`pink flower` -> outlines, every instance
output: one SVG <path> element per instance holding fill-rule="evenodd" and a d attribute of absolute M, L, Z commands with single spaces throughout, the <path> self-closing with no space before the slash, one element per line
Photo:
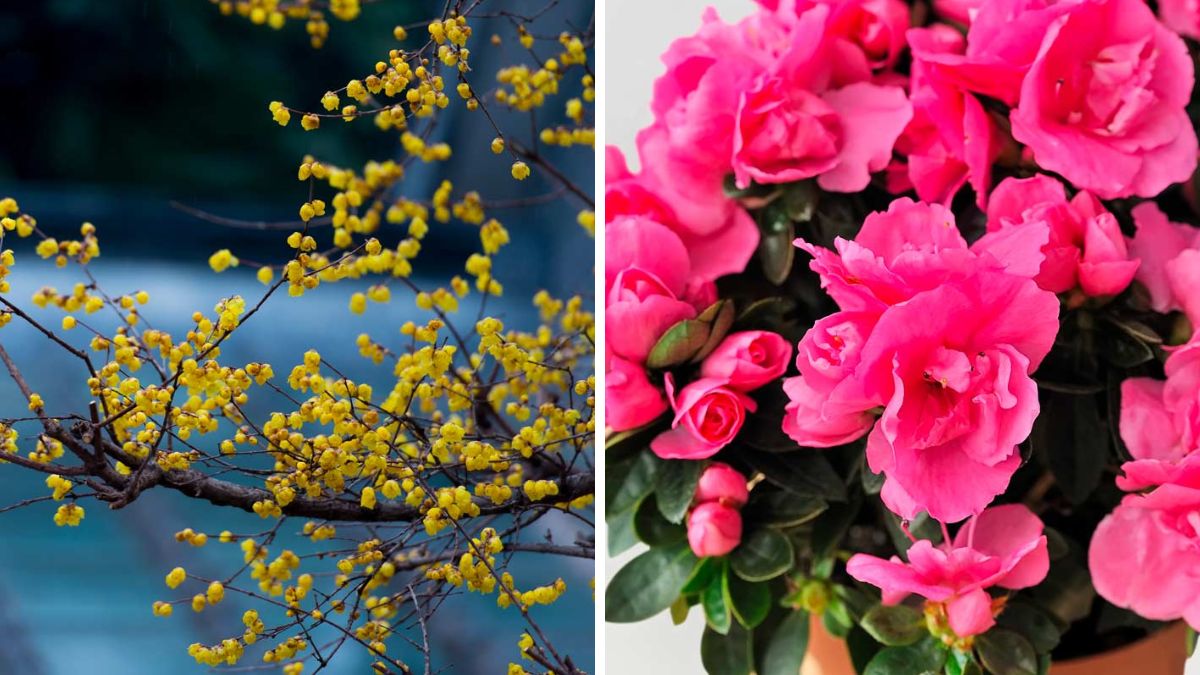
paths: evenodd
<path fill-rule="evenodd" d="M 747 479 L 742 474 L 728 465 L 720 462 L 712 462 L 706 467 L 699 480 L 693 502 L 699 504 L 710 502 L 719 502 L 738 509 L 748 501 Z"/>
<path fill-rule="evenodd" d="M 995 586 L 1014 590 L 1034 586 L 1044 579 L 1049 569 L 1047 542 L 1041 521 L 1025 505 L 1011 504 L 987 509 L 960 527 L 952 542 L 935 545 L 927 540 L 918 540 L 908 549 L 908 563 L 895 556 L 888 560 L 864 554 L 856 554 L 847 562 L 847 572 L 854 578 L 882 589 L 885 604 L 895 604 L 911 593 L 942 605 L 954 634 L 964 637 L 983 633 L 995 623 L 991 598 L 985 589 Z"/>
<path fill-rule="evenodd" d="M 668 404 L 661 390 L 650 382 L 643 367 L 619 357 L 610 354 L 605 361 L 607 370 L 605 376 L 605 423 L 608 428 L 617 432 L 636 428 L 650 422 L 667 410 Z"/>
<path fill-rule="evenodd" d="M 1165 26 L 1182 35 L 1196 39 L 1200 39 L 1200 4 L 1195 0 L 1159 0 L 1158 6 L 1159 10 L 1159 17 Z"/>
<path fill-rule="evenodd" d="M 912 109 L 902 89 L 857 82 L 841 89 L 825 92 L 808 90 L 779 78 L 768 78 L 744 95 L 738 114 L 732 166 L 739 186 L 746 187 L 752 180 L 762 183 L 786 183 L 814 177 L 823 189 L 839 192 L 856 192 L 866 187 L 871 173 L 886 167 L 896 140 L 911 118 Z"/>
<path fill-rule="evenodd" d="M 701 377 L 724 379 L 730 387 L 742 391 L 754 390 L 780 377 L 786 371 L 792 348 L 779 334 L 767 331 L 744 331 L 727 335 L 715 350 L 705 358 L 701 368 Z"/>
<path fill-rule="evenodd" d="M 670 430 L 662 433 L 652 441 L 651 448 L 660 458 L 697 460 L 710 457 L 730 443 L 740 430 L 745 420 L 746 411 L 754 412 L 757 403 L 745 394 L 729 387 L 725 379 L 699 378 L 676 392 L 672 375 L 668 374 L 665 381 L 667 395 L 676 414 Z"/>
<path fill-rule="evenodd" d="M 1132 491 L 1168 482 L 1182 461 L 1190 457 L 1200 458 L 1200 342 L 1194 342 L 1171 353 L 1165 364 L 1166 382 L 1149 378 L 1130 378 L 1121 383 L 1120 435 L 1134 459 L 1122 466 L 1124 475 L 1117 478 L 1117 483 L 1123 490 Z"/>
<path fill-rule="evenodd" d="M 818 320 L 799 343 L 796 363 L 801 376 L 784 380 L 784 390 L 789 398 L 782 429 L 800 445 L 808 447 L 832 447 L 852 441 L 866 433 L 875 422 L 875 416 L 867 411 L 872 404 L 845 399 L 843 383 L 850 383 L 859 361 L 859 355 L 863 344 L 873 329 L 878 317 L 876 312 L 839 312 Z"/>
<path fill-rule="evenodd" d="M 606 229 L 606 255 L 605 268 L 607 331 L 607 345 L 613 354 L 637 364 L 643 363 L 655 343 L 670 326 L 679 321 L 695 316 L 697 309 L 681 297 L 687 289 L 690 264 L 687 252 L 679 238 L 666 227 L 648 219 L 631 217 L 614 220 Z"/>
<path fill-rule="evenodd" d="M 890 189 L 899 192 L 911 186 L 922 200 L 948 204 L 963 184 L 969 182 L 976 193 L 978 204 L 984 204 L 991 184 L 991 168 L 1004 147 L 1005 137 L 977 98 L 967 90 L 942 66 L 961 62 L 965 44 L 960 34 L 948 26 L 937 24 L 929 28 L 911 29 L 907 36 L 913 55 L 911 87 L 914 118 L 897 144 L 897 150 L 907 158 L 904 181 L 894 172 Z"/>
<path fill-rule="evenodd" d="M 872 471 L 887 475 L 881 497 L 901 517 L 912 518 L 923 510 L 942 522 L 954 522 L 979 512 L 997 495 L 1002 493 L 1022 460 L 1016 446 L 1028 437 L 1039 410 L 1037 387 L 1030 375 L 1049 350 L 1057 333 L 1059 304 L 1054 295 L 1038 288 L 1031 280 L 991 270 L 982 270 L 969 277 L 943 285 L 886 310 L 864 346 L 855 380 L 858 393 L 847 398 L 874 400 L 886 408 L 867 441 L 867 458 Z"/>
<path fill-rule="evenodd" d="M 713 557 L 726 555 L 739 545 L 742 534 L 742 520 L 739 512 L 733 507 L 714 501 L 700 504 L 691 511 L 687 520 L 687 537 L 693 553 L 698 557 Z"/>
<path fill-rule="evenodd" d="M 1200 461 L 1183 462 L 1169 483 L 1159 486 L 1150 493 L 1128 495 L 1098 526 L 1089 547 L 1089 566 L 1093 583 L 1099 595 L 1115 605 L 1130 609 L 1143 617 L 1155 620 L 1172 620 L 1182 618 L 1194 628 L 1200 628 L 1200 565 Z"/>
<path fill-rule="evenodd" d="M 605 204 L 607 222 L 623 216 L 645 216 L 668 227 L 678 235 L 688 250 L 693 276 L 710 281 L 722 275 L 742 272 L 759 243 L 759 230 L 746 211 L 724 195 L 722 185 L 725 171 L 673 158 L 666 146 L 667 139 L 664 128 L 654 126 L 640 132 L 637 143 L 644 171 L 638 175 L 630 172 L 620 151 L 610 145 L 606 152 L 606 181 Z"/>
<path fill-rule="evenodd" d="M 854 240 L 835 239 L 836 252 L 814 246 L 801 239 L 795 240 L 797 246 L 814 256 L 810 266 L 821 278 L 822 286 L 842 309 L 880 311 L 883 307 L 900 303 L 925 290 L 931 290 L 983 267 L 1001 268 L 1023 276 L 1035 274 L 1042 261 L 1040 249 L 1048 236 L 1047 228 L 1033 228 L 1016 236 L 987 235 L 970 248 L 956 227 L 953 213 L 946 207 L 901 198 L 893 201 L 886 212 L 876 212 L 869 215 Z"/>
<path fill-rule="evenodd" d="M 1139 266 L 1139 261 L 1130 257 L 1117 220 L 1088 191 L 1080 191 L 1068 202 L 1062 183 L 1045 175 L 1039 175 L 1026 179 L 1007 178 L 992 192 L 987 211 L 989 232 L 1001 231 L 1007 228 L 1020 228 L 1031 223 L 1043 223 L 1049 225 L 1049 241 L 1042 249 L 1045 259 L 1035 280 L 1042 288 L 1055 293 L 1063 293 L 1078 287 L 1088 296 L 1110 296 L 1118 294 L 1128 286 Z"/>
<path fill-rule="evenodd" d="M 971 24 L 972 17 L 983 3 L 982 0 L 933 0 L 934 12 L 941 17 L 967 26 Z"/>
<path fill-rule="evenodd" d="M 1194 78 L 1193 65 L 1183 40 L 1159 23 L 1143 0 L 1091 0 L 1067 4 L 1070 10 L 1050 23 L 1021 86 L 1019 103 L 1010 115 L 1013 136 L 1032 150 L 1038 164 L 1104 199 L 1132 196 L 1154 197 L 1171 184 L 1187 180 L 1197 167 L 1197 138 L 1184 107 L 1189 103 Z M 978 19 L 971 29 L 973 34 L 979 25 Z"/>
<path fill-rule="evenodd" d="M 1200 285 L 1200 230 L 1184 224 L 1170 222 L 1154 202 L 1147 201 L 1131 209 L 1137 232 L 1130 243 L 1130 252 L 1143 260 L 1136 278 L 1149 290 L 1152 309 L 1163 313 L 1175 310 L 1183 310 L 1194 326 L 1200 326 L 1200 294 L 1196 290 Z"/>

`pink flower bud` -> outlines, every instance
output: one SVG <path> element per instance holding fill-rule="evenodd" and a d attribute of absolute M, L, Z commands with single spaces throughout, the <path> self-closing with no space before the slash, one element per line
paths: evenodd
<path fill-rule="evenodd" d="M 701 504 L 711 502 L 719 502 L 738 509 L 745 504 L 748 498 L 748 493 L 745 476 L 728 465 L 720 462 L 714 462 L 707 467 L 699 479 L 693 503 Z"/>
<path fill-rule="evenodd" d="M 694 508 L 688 518 L 687 535 L 692 551 L 699 557 L 709 557 L 722 556 L 732 551 L 740 542 L 742 531 L 742 522 L 740 514 L 736 509 L 718 502 L 706 502 Z"/>

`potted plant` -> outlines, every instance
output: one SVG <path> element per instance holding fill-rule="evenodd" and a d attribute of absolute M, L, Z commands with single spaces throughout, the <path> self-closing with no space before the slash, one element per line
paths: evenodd
<path fill-rule="evenodd" d="M 1180 674 L 1200 621 L 1200 342 L 1200 235 L 1190 185 L 1197 157 L 1192 84 L 1195 30 L 1164 2 L 1162 20 L 1140 0 L 1037 4 L 997 0 L 906 4 L 900 0 L 763 1 L 749 18 L 729 24 L 710 10 L 697 34 L 677 40 L 662 58 L 667 70 L 655 85 L 654 123 L 638 135 L 638 173 L 611 147 L 606 172 L 606 515 L 611 555 L 641 543 L 647 549 L 616 573 L 605 591 L 607 620 L 630 623 L 668 610 L 675 619 L 700 611 L 708 623 L 698 650 L 712 675 L 806 673 L 1111 673 Z"/>

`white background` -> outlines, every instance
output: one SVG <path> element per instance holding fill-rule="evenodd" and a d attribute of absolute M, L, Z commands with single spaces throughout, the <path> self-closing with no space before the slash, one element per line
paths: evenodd
<path fill-rule="evenodd" d="M 651 123 L 650 102 L 653 82 L 664 70 L 659 58 L 673 39 L 694 32 L 699 26 L 703 8 L 712 5 L 725 20 L 736 20 L 750 13 L 755 6 L 752 0 L 605 0 L 606 100 L 605 108 L 606 142 L 622 148 L 632 167 L 636 166 L 634 142 L 637 131 Z M 699 656 L 699 644 L 704 622 L 701 612 L 694 608 L 685 624 L 675 627 L 665 612 L 647 621 L 631 624 L 604 624 L 605 671 L 614 675 L 686 675 L 704 673 Z M 639 547 L 606 562 L 605 573 L 608 579 L 643 548 Z M 1194 658 L 1188 664 L 1187 675 L 1200 675 L 1200 661 Z"/>

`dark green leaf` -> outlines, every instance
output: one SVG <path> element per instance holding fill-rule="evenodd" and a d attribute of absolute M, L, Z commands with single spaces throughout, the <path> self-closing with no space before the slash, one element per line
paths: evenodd
<path fill-rule="evenodd" d="M 704 631 L 701 642 L 701 660 L 708 675 L 749 675 L 753 667 L 752 634 L 736 623 L 731 626 L 728 635 L 722 635 L 708 628 Z"/>
<path fill-rule="evenodd" d="M 876 605 L 867 611 L 860 624 L 869 634 L 882 644 L 889 646 L 904 646 L 912 644 L 928 633 L 923 613 L 904 605 Z"/>
<path fill-rule="evenodd" d="M 881 491 L 885 476 L 881 473 L 877 474 L 871 471 L 864 461 L 861 471 L 861 480 L 864 491 L 870 495 L 878 495 Z"/>
<path fill-rule="evenodd" d="M 930 637 L 916 644 L 900 647 L 888 647 L 878 652 L 866 666 L 863 675 L 922 675 L 926 673 L 937 673 L 942 670 L 947 654 L 944 648 Z"/>
<path fill-rule="evenodd" d="M 662 516 L 672 523 L 681 523 L 692 500 L 701 474 L 705 467 L 705 463 L 700 461 L 678 460 L 664 460 L 659 472 L 659 477 L 655 491 L 658 509 Z"/>
<path fill-rule="evenodd" d="M 708 323 L 694 319 L 685 319 L 671 326 L 655 344 L 646 360 L 646 367 L 653 369 L 665 369 L 685 363 L 698 353 L 708 340 L 711 329 Z"/>
<path fill-rule="evenodd" d="M 637 557 L 616 573 L 607 586 L 605 596 L 607 621 L 621 623 L 639 621 L 650 617 L 668 608 L 679 594 L 697 561 L 695 557 L 685 544 L 676 547 L 651 549 Z"/>
<path fill-rule="evenodd" d="M 742 625 L 749 629 L 757 627 L 767 616 L 771 609 L 772 601 L 771 592 L 768 584 L 759 582 L 747 582 L 734 575 L 727 576 L 732 607 L 735 617 Z"/>
<path fill-rule="evenodd" d="M 792 242 L 796 239 L 794 227 L 790 220 L 780 222 L 782 229 L 778 231 L 766 231 L 762 233 L 758 249 L 758 254 L 764 275 L 769 282 L 777 286 L 781 285 L 789 277 L 793 264 L 796 250 Z"/>
<path fill-rule="evenodd" d="M 1048 464 L 1060 488 L 1073 503 L 1081 504 L 1099 484 L 1109 452 L 1109 436 L 1099 413 L 1096 397 L 1090 396 L 1075 396 L 1046 392 L 1043 396 L 1042 410 L 1035 422 L 1032 438 L 1035 451 L 1041 455 Z"/>
<path fill-rule="evenodd" d="M 629 510 L 619 513 L 606 513 L 606 522 L 608 529 L 608 550 L 610 556 L 615 556 L 627 550 L 637 544 L 638 540 L 634 528 L 634 511 Z"/>
<path fill-rule="evenodd" d="M 742 512 L 743 522 L 751 522 L 770 527 L 790 527 L 811 521 L 827 509 L 829 504 L 817 497 L 801 497 L 766 484 L 760 484 L 751 494 L 750 500 Z"/>
<path fill-rule="evenodd" d="M 1061 625 L 1066 626 L 1089 615 L 1095 598 L 1095 591 L 1082 552 L 1073 547 L 1068 556 L 1052 565 L 1046 579 L 1040 584 L 1027 592 L 1030 600 L 1050 613 Z"/>
<path fill-rule="evenodd" d="M 672 545 L 686 540 L 686 532 L 683 526 L 671 523 L 662 517 L 656 504 L 657 496 L 652 494 L 641 502 L 636 509 L 634 519 L 634 529 L 638 539 L 652 547 Z"/>
<path fill-rule="evenodd" d="M 1116 327 L 1130 337 L 1148 345 L 1159 345 L 1163 344 L 1163 338 L 1151 328 L 1142 322 L 1133 319 L 1125 318 L 1119 318 L 1105 315 L 1103 318 L 1110 324 Z"/>
<path fill-rule="evenodd" d="M 1131 368 L 1155 359 L 1155 353 L 1153 348 L 1145 342 L 1124 330 L 1097 330 L 1096 335 L 1097 349 L 1101 356 L 1113 365 L 1122 368 Z"/>
<path fill-rule="evenodd" d="M 615 485 L 618 481 L 612 479 L 616 477 L 615 470 L 617 463 L 632 459 L 637 454 L 648 447 L 651 441 L 660 433 L 669 428 L 670 416 L 665 414 L 654 421 L 641 427 L 612 434 L 607 434 L 605 440 L 605 457 L 609 472 L 608 476 L 610 485 Z"/>
<path fill-rule="evenodd" d="M 1001 626 L 1009 628 L 1026 638 L 1038 653 L 1049 653 L 1060 641 L 1060 631 L 1057 624 L 1049 615 L 1028 603 L 1018 602 L 1009 602 L 998 618 L 997 623 Z"/>
<path fill-rule="evenodd" d="M 1187 657 L 1190 658 L 1195 653 L 1197 642 L 1197 631 L 1189 626 L 1188 625 L 1186 636 L 1186 648 L 1185 646 Z"/>
<path fill-rule="evenodd" d="M 835 600 L 828 604 L 825 612 L 822 617 L 822 624 L 826 631 L 831 635 L 840 639 L 845 639 L 854 627 L 853 623 L 838 602 Z"/>
<path fill-rule="evenodd" d="M 779 189 L 779 185 L 769 185 L 759 184 L 752 181 L 746 188 L 737 188 L 735 176 L 731 174 L 725 177 L 723 181 L 723 192 L 727 198 L 740 200 L 763 200 L 775 194 Z"/>
<path fill-rule="evenodd" d="M 769 329 L 777 326 L 783 321 L 785 316 L 796 310 L 796 301 L 787 297 L 768 297 L 753 302 L 746 306 L 736 318 L 735 325 L 738 330 L 755 329 Z"/>
<path fill-rule="evenodd" d="M 862 503 L 860 493 L 852 493 L 851 500 L 847 503 L 832 503 L 826 511 L 813 521 L 811 539 L 811 555 L 819 560 L 829 557 L 845 536 L 851 524 L 857 516 Z"/>
<path fill-rule="evenodd" d="M 821 193 L 810 179 L 789 184 L 784 189 L 781 199 L 782 205 L 788 218 L 793 222 L 806 222 L 812 219 Z"/>
<path fill-rule="evenodd" d="M 736 574 L 747 581 L 764 581 L 783 574 L 792 567 L 794 560 L 793 548 L 788 538 L 776 530 L 768 529 L 759 529 L 749 534 L 733 552 L 730 557 L 731 567 Z"/>
<path fill-rule="evenodd" d="M 746 452 L 741 454 L 741 458 L 755 470 L 764 474 L 767 480 L 784 489 L 801 496 L 820 497 L 829 501 L 846 501 L 846 490 L 843 480 L 833 468 L 828 459 L 817 450 L 804 449 L 784 454 L 771 454 L 760 452 Z"/>
<path fill-rule="evenodd" d="M 777 381 L 755 391 L 752 395 L 757 405 L 756 414 L 748 416 L 738 436 L 738 442 L 756 450 L 768 453 L 789 453 L 803 450 L 800 446 L 783 431 L 781 421 L 784 417 L 790 400 L 783 390 L 781 383 Z"/>
<path fill-rule="evenodd" d="M 725 561 L 720 558 L 703 558 L 695 567 L 681 592 L 685 594 L 694 594 L 703 592 L 723 571 Z"/>
<path fill-rule="evenodd" d="M 975 638 L 975 648 L 979 659 L 992 675 L 1036 675 L 1038 671 L 1038 662 L 1037 655 L 1032 645 L 1024 637 L 1006 628 L 995 628 Z"/>
<path fill-rule="evenodd" d="M 881 649 L 881 645 L 867 633 L 859 627 L 854 627 L 849 633 L 845 639 L 855 673 L 862 673 L 870 661 Z"/>
<path fill-rule="evenodd" d="M 659 471 L 663 461 L 647 449 L 635 458 L 623 480 L 615 483 L 609 483 L 614 486 L 607 504 L 607 510 L 609 514 L 618 513 L 632 509 L 645 497 L 652 492 L 657 482 Z"/>
<path fill-rule="evenodd" d="M 728 634 L 732 620 L 732 605 L 730 597 L 728 573 L 722 564 L 717 578 L 702 593 L 702 602 L 707 623 L 710 628 L 723 635 Z"/>
<path fill-rule="evenodd" d="M 983 675 L 980 667 L 975 661 L 972 654 L 958 651 L 951 651 L 946 659 L 945 668 L 946 675 Z"/>
<path fill-rule="evenodd" d="M 796 611 L 789 614 L 778 627 L 772 636 L 757 675 L 798 675 L 807 649 L 810 619 L 808 614 L 802 611 Z"/>
<path fill-rule="evenodd" d="M 733 323 L 735 315 L 734 303 L 729 300 L 720 300 L 704 310 L 701 314 L 697 316 L 697 320 L 707 323 L 710 328 L 708 337 L 698 351 L 692 356 L 691 361 L 696 364 L 701 361 L 711 353 L 720 343 L 728 332 Z"/>

